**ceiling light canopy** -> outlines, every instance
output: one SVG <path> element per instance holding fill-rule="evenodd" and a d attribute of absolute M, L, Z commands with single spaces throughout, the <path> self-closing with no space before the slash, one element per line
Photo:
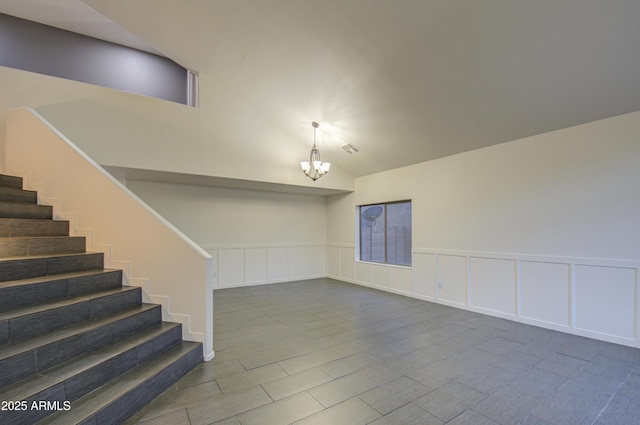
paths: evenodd
<path fill-rule="evenodd" d="M 314 141 L 313 146 L 311 150 L 310 157 L 309 161 L 301 161 L 300 164 L 303 173 L 314 181 L 328 173 L 331 165 L 329 162 L 322 162 L 321 160 L 320 153 L 316 146 L 316 129 L 320 126 L 315 120 L 312 124 L 314 135 Z"/>

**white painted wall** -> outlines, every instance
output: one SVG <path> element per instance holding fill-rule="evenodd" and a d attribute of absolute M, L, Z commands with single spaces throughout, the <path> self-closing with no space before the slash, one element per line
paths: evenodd
<path fill-rule="evenodd" d="M 356 179 L 355 193 L 328 197 L 328 275 L 332 277 L 523 322 L 639 347 L 639 305 L 638 276 L 640 264 L 640 191 L 637 186 L 640 179 L 640 116 L 639 112 L 574 127 Z M 387 275 L 376 265 L 355 261 L 355 205 L 412 198 L 413 204 L 413 268 L 388 267 Z"/>
<path fill-rule="evenodd" d="M 266 207 L 254 192 L 249 199 L 192 191 L 182 212 L 162 206 L 174 201 L 174 188 L 164 198 L 154 189 L 137 187 L 142 197 L 212 254 L 216 265 L 217 287 L 273 282 L 325 275 L 325 265 L 329 276 L 463 308 L 639 347 L 638 270 L 640 258 L 640 200 L 637 187 L 640 175 L 640 113 L 634 113 L 356 179 L 354 193 L 329 197 L 326 208 L 313 198 L 294 198 L 282 216 L 274 204 Z M 153 169 L 293 184 L 310 185 L 295 166 L 300 153 L 277 149 L 273 168 L 254 167 L 258 159 L 281 134 L 251 131 L 234 134 L 233 129 L 244 128 L 211 99 L 205 99 L 200 109 L 35 74 L 0 67 L 0 110 L 25 105 L 34 107 L 102 165 Z M 413 268 L 388 267 L 355 262 L 355 205 L 412 198 L 413 202 Z M 263 224 L 251 233 L 239 224 L 248 218 L 231 215 L 237 205 L 257 205 L 269 211 L 257 221 Z M 332 173 L 316 183 L 328 188 L 350 189 L 353 180 L 332 168 Z M 304 228 L 303 221 L 315 226 L 322 221 L 329 246 L 324 250 L 324 236 L 287 230 Z M 209 208 L 210 217 L 187 215 L 217 199 L 228 203 L 225 209 Z M 229 227 L 212 227 L 213 218 L 226 219 Z M 281 217 L 300 217 L 300 221 L 284 222 Z M 264 195 L 270 199 L 283 199 L 272 193 Z M 283 226 L 285 238 L 274 228 Z M 298 211 L 297 201 L 308 206 Z M 202 84 L 215 84 L 203 77 Z"/>
<path fill-rule="evenodd" d="M 331 173 L 314 183 L 300 172 L 299 161 L 308 157 L 312 134 L 309 120 L 301 123 L 299 117 L 292 117 L 291 128 L 300 130 L 287 133 L 276 128 L 270 116 L 256 116 L 252 122 L 238 122 L 229 102 L 236 102 L 235 108 L 250 108 L 227 92 L 222 94 L 220 85 L 202 74 L 200 80 L 201 91 L 208 96 L 201 96 L 199 109 L 175 103 L 63 79 L 8 68 L 0 67 L 0 137 L 4 137 L 5 110 L 24 106 L 33 108 L 100 165 L 129 168 L 136 168 L 300 186 L 309 186 L 342 190 L 353 190 L 353 178 L 337 166 L 332 166 Z"/>
<path fill-rule="evenodd" d="M 129 180 L 126 186 L 213 256 L 215 264 L 216 276 L 214 285 L 218 288 L 278 282 L 326 276 L 326 203 L 324 197 L 197 186 L 160 183 Z"/>

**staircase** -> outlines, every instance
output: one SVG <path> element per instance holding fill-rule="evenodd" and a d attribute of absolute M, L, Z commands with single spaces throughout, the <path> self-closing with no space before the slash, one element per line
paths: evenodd
<path fill-rule="evenodd" d="M 120 424 L 202 361 L 202 347 L 200 343 L 182 341 L 181 324 L 162 322 L 160 306 L 142 303 L 140 287 L 122 287 L 122 271 L 104 269 L 103 253 L 86 253 L 84 237 L 69 237 L 69 222 L 52 220 L 52 207 L 37 204 L 37 192 L 22 190 L 22 178 L 0 175 L 0 404 L 0 424 Z"/>

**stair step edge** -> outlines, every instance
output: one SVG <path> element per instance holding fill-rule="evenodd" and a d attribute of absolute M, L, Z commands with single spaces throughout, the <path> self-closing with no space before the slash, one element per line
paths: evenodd
<path fill-rule="evenodd" d="M 202 361 L 202 347 L 201 343 L 182 341 L 156 357 L 144 363 L 80 399 L 76 402 L 72 403 L 69 411 L 56 413 L 41 421 L 37 425 L 65 425 L 82 423 L 93 418 L 97 423 L 106 424 L 115 424 L 120 423 L 134 414 L 181 377 Z M 147 383 L 150 388 L 145 389 L 145 395 L 137 397 L 127 397 L 137 391 Z M 176 374 L 171 368 L 172 364 L 182 369 Z M 181 361 L 189 363 L 179 366 Z"/>
<path fill-rule="evenodd" d="M 120 272 L 120 269 L 105 268 L 103 269 L 79 270 L 81 271 L 63 273 L 52 275 L 41 276 L 30 278 L 5 281 L 0 282 L 0 290 L 4 288 L 16 287 L 24 285 L 30 285 L 60 280 L 94 276 L 96 275 Z"/>
<path fill-rule="evenodd" d="M 50 302 L 27 306 L 16 309 L 0 312 L 0 320 L 9 320 L 24 316 L 41 313 L 50 310 L 63 308 L 109 296 L 127 292 L 140 290 L 140 287 L 130 286 L 124 286 L 116 288 L 92 293 L 79 295 L 67 298 L 60 299 Z"/>
<path fill-rule="evenodd" d="M 160 322 L 155 326 L 144 329 L 119 341 L 73 359 L 12 384 L 0 390 L 0 400 L 26 400 L 32 398 L 48 388 L 60 384 L 73 377 L 87 372 L 120 356 L 133 351 L 156 339 L 166 335 L 180 327 L 180 324 L 165 322 Z M 180 335 L 178 339 L 166 346 L 159 353 L 182 341 Z"/>
<path fill-rule="evenodd" d="M 60 342 L 66 339 L 72 338 L 102 326 L 106 326 L 150 310 L 156 309 L 160 309 L 160 305 L 154 304 L 142 303 L 141 305 L 124 310 L 116 314 L 90 321 L 84 321 L 56 331 L 43 335 L 35 336 L 27 339 L 14 342 L 6 345 L 0 346 L 0 361 L 33 350 L 37 350 L 47 345 Z"/>
<path fill-rule="evenodd" d="M 6 174 L 0 174 L 0 185 L 3 187 L 8 187 L 22 189 L 23 187 L 23 179 L 22 177 L 14 176 Z"/>
<path fill-rule="evenodd" d="M 37 255 L 22 257 L 0 258 L 0 281 L 17 280 L 49 275 L 55 275 L 63 273 L 84 270 L 96 270 L 104 268 L 104 253 L 98 252 L 84 252 L 82 253 L 77 253 Z"/>
<path fill-rule="evenodd" d="M 36 255 L 75 254 L 86 253 L 86 238 L 83 236 L 32 236 L 27 236 L 5 237 L 0 238 L 0 252 L 2 252 L 2 259 L 30 257 Z"/>

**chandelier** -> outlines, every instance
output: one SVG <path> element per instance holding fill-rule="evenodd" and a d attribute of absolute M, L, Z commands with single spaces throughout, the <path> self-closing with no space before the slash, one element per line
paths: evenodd
<path fill-rule="evenodd" d="M 320 157 L 320 153 L 316 146 L 316 129 L 320 126 L 316 121 L 312 122 L 312 126 L 314 129 L 314 142 L 313 146 L 311 150 L 310 157 L 309 161 L 301 161 L 300 164 L 303 173 L 314 181 L 328 173 L 331 165 L 329 162 L 322 162 Z"/>

